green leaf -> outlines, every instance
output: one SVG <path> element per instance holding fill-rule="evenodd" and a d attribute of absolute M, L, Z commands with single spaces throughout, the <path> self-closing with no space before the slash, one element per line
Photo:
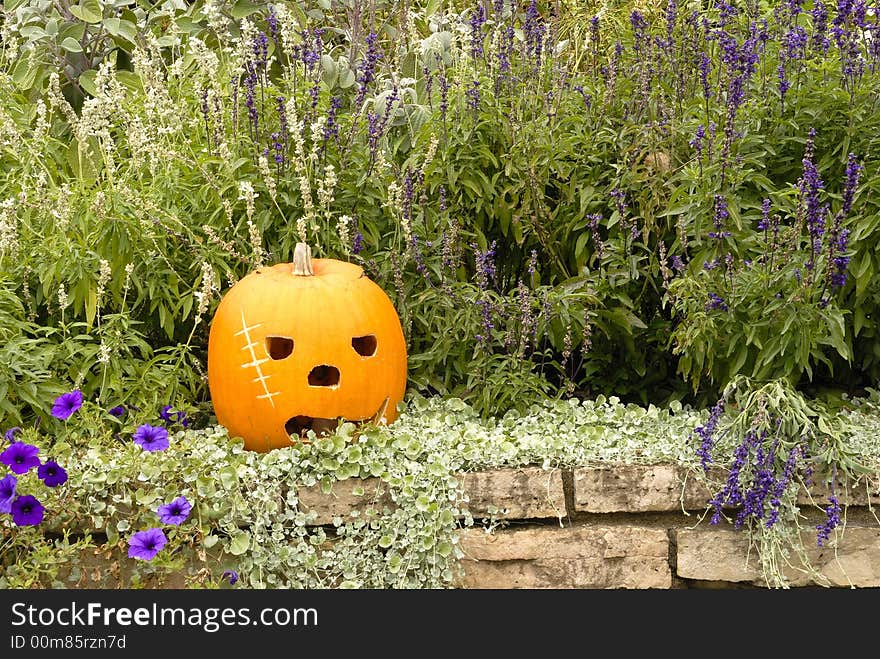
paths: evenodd
<path fill-rule="evenodd" d="M 103 18 L 103 9 L 99 0 L 82 0 L 80 4 L 69 7 L 69 11 L 77 18 L 89 24 L 95 24 L 100 22 Z"/>
<path fill-rule="evenodd" d="M 237 20 L 239 20 L 259 11 L 263 8 L 261 4 L 249 2 L 246 0 L 239 0 L 230 10 L 231 15 Z"/>
<path fill-rule="evenodd" d="M 20 29 L 20 34 L 30 42 L 36 42 L 48 36 L 48 34 L 42 27 L 34 25 L 28 25 L 30 26 L 25 26 Z"/>
<path fill-rule="evenodd" d="M 335 85 L 338 77 L 337 66 L 335 60 L 328 54 L 321 55 L 321 63 L 323 72 L 322 77 L 323 81 L 327 87 L 332 89 Z"/>
<path fill-rule="evenodd" d="M 137 34 L 137 29 L 136 25 L 128 21 L 113 17 L 109 17 L 102 22 L 104 26 L 111 35 L 122 38 L 133 44 L 136 44 Z"/>
<path fill-rule="evenodd" d="M 97 73 L 96 71 L 91 69 L 81 73 L 79 77 L 78 81 L 83 90 L 92 96 L 97 96 L 98 90 L 95 81 Z"/>
<path fill-rule="evenodd" d="M 67 37 L 63 39 L 60 45 L 62 49 L 72 53 L 81 53 L 83 50 L 81 44 L 75 39 L 71 37 Z"/>
<path fill-rule="evenodd" d="M 229 546 L 229 552 L 234 555 L 242 555 L 249 549 L 251 537 L 249 532 L 245 531 L 241 531 L 233 537 Z"/>
<path fill-rule="evenodd" d="M 346 89 L 352 86 L 356 82 L 355 72 L 349 68 L 340 68 L 337 83 L 340 88 Z"/>
<path fill-rule="evenodd" d="M 11 75 L 13 80 L 21 91 L 25 91 L 32 88 L 37 74 L 37 67 L 32 67 L 30 63 L 30 58 L 26 57 L 21 57 L 13 67 Z"/>
<path fill-rule="evenodd" d="M 221 483 L 226 490 L 231 490 L 237 487 L 238 479 L 235 467 L 230 465 L 224 468 L 220 471 L 219 476 Z"/>

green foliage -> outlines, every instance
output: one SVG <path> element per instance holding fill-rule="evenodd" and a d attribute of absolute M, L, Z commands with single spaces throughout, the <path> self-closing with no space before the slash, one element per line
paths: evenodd
<path fill-rule="evenodd" d="M 106 399 L 134 391 L 134 382 L 169 382 L 173 396 L 209 404 L 203 377 L 209 315 L 223 291 L 258 264 L 287 260 L 296 241 L 308 239 L 316 254 L 359 262 L 394 299 L 408 336 L 412 390 L 458 396 L 488 415 L 526 406 L 542 397 L 610 391 L 641 404 L 681 399 L 707 405 L 736 373 L 761 378 L 789 377 L 801 388 L 833 382 L 855 391 L 876 379 L 880 353 L 871 319 L 878 313 L 876 167 L 876 66 L 851 81 L 841 67 L 848 51 L 811 49 L 790 66 L 790 86 L 783 100 L 775 78 L 790 20 L 773 18 L 772 7 L 751 6 L 722 21 L 717 9 L 692 8 L 707 19 L 711 40 L 683 5 L 670 25 L 659 7 L 644 11 L 645 37 L 636 35 L 627 3 L 562 3 L 559 16 L 538 2 L 539 16 L 491 8 L 475 34 L 470 3 L 414 3 L 404 22 L 398 2 L 375 3 L 375 13 L 353 12 L 337 1 L 277 6 L 273 28 L 267 3 L 166 3 L 147 13 L 136 3 L 83 4 L 20 2 L 4 12 L 1 84 L 4 101 L 0 134 L 0 178 L 0 252 L 9 289 L 21 299 L 36 342 L 21 343 L 22 363 L 34 364 L 37 382 L 55 375 Z M 809 128 L 815 129 L 815 167 L 825 184 L 822 201 L 838 211 L 850 152 L 865 169 L 840 228 L 849 231 L 847 284 L 832 295 L 822 289 L 835 258 L 829 232 L 805 291 L 791 278 L 810 258 L 798 191 Z M 750 20 L 768 17 L 766 38 L 748 80 L 725 57 L 722 42 L 745 50 Z M 755 230 L 764 198 L 783 222 L 786 252 L 755 273 L 749 269 L 768 248 L 766 234 Z M 704 312 L 709 291 L 731 298 L 729 316 Z M 710 238 L 718 197 L 726 202 L 725 240 Z M 60 48 L 67 30 L 82 28 L 85 53 Z M 89 82 L 81 104 L 71 97 L 70 71 Z M 18 391 L 3 412 L 22 419 L 12 408 L 34 403 Z M 705 52 L 711 70 L 704 86 L 698 65 Z M 728 263 L 728 253 L 736 266 L 703 271 L 704 262 Z M 810 33 L 812 21 L 804 12 L 794 22 Z M 860 57 L 873 62 L 867 42 L 858 42 Z M 705 136 L 697 148 L 693 137 L 701 125 Z"/>
<path fill-rule="evenodd" d="M 542 465 L 546 470 L 588 465 L 679 464 L 701 476 L 693 429 L 706 420 L 706 414 L 676 402 L 667 407 L 642 407 L 602 396 L 592 400 L 551 400 L 489 420 L 458 398 L 408 398 L 397 421 L 389 426 L 341 424 L 333 435 L 310 437 L 308 442 L 264 453 L 247 451 L 221 427 L 210 425 L 198 429 L 167 421 L 170 448 L 148 453 L 132 442 L 132 431 L 143 422 L 157 423 L 148 410 L 130 411 L 119 420 L 87 400 L 73 418 L 38 430 L 24 429 L 16 439 L 34 444 L 65 467 L 70 479 L 61 486 L 38 491 L 47 515 L 40 527 L 15 527 L 5 515 L 0 518 L 0 542 L 3 570 L 0 587 L 73 587 L 91 575 L 83 553 L 99 552 L 102 572 L 114 574 L 133 587 L 224 587 L 223 571 L 236 570 L 240 586 L 255 588 L 445 588 L 454 587 L 463 554 L 457 543 L 459 529 L 498 523 L 493 519 L 474 519 L 461 488 L 460 474 L 488 468 Z M 768 421 L 767 412 L 783 417 L 783 434 L 816 448 L 816 459 L 860 465 L 873 474 L 880 472 L 877 432 L 880 415 L 879 394 L 823 408 L 817 422 L 817 405 L 805 406 L 777 385 L 755 391 L 745 388 L 729 397 L 739 403 L 743 414 L 724 416 L 717 446 L 717 466 L 726 466 L 725 451 L 743 429 Z M 128 542 L 136 531 L 161 526 L 156 507 L 183 495 L 194 505 L 189 517 L 178 526 L 163 526 L 169 543 L 149 562 L 126 557 Z M 330 496 L 355 478 L 364 479 L 354 498 L 365 504 L 341 513 L 327 526 L 316 525 L 316 512 L 308 507 L 316 489 Z M 818 451 L 822 447 L 846 446 L 847 454 Z"/>

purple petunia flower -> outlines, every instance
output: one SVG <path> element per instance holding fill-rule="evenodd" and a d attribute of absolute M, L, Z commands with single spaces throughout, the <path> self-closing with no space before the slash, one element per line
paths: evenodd
<path fill-rule="evenodd" d="M 12 502 L 16 494 L 17 478 L 12 475 L 8 475 L 1 480 L 0 481 L 0 513 L 10 513 Z"/>
<path fill-rule="evenodd" d="M 12 444 L 0 454 L 0 462 L 6 465 L 16 474 L 24 474 L 32 468 L 40 465 L 40 461 L 37 455 L 39 448 L 35 446 L 19 441 Z"/>
<path fill-rule="evenodd" d="M 228 578 L 229 584 L 233 585 L 237 582 L 239 578 L 238 573 L 234 570 L 225 570 L 222 575 L 223 578 Z"/>
<path fill-rule="evenodd" d="M 118 405 L 108 410 L 109 414 L 117 418 L 121 418 L 126 412 L 126 408 L 122 405 Z"/>
<path fill-rule="evenodd" d="M 157 512 L 162 523 L 166 524 L 179 525 L 187 519 L 192 508 L 192 506 L 185 496 L 179 496 L 170 503 L 159 506 Z"/>
<path fill-rule="evenodd" d="M 68 478 L 66 470 L 59 465 L 54 460 L 50 460 L 39 466 L 37 472 L 38 476 L 44 483 L 47 487 L 55 487 L 66 482 Z"/>
<path fill-rule="evenodd" d="M 75 390 L 61 395 L 55 399 L 51 413 L 56 418 L 62 420 L 66 420 L 83 405 L 83 394 L 80 390 Z"/>
<path fill-rule="evenodd" d="M 152 560 L 156 555 L 167 543 L 167 539 L 163 531 L 158 528 L 151 528 L 146 530 L 137 532 L 130 538 L 129 545 L 128 556 L 132 558 L 148 561 Z"/>
<path fill-rule="evenodd" d="M 167 422 L 171 423 L 178 422 L 184 427 L 188 427 L 188 422 L 186 419 L 186 413 L 182 411 L 178 411 L 172 412 L 172 405 L 164 405 L 160 411 L 160 417 Z"/>
<path fill-rule="evenodd" d="M 42 522 L 44 515 L 44 508 L 36 498 L 30 495 L 18 496 L 12 503 L 11 510 L 13 521 L 17 526 L 34 526 L 38 525 Z"/>
<path fill-rule="evenodd" d="M 9 429 L 4 433 L 4 437 L 6 441 L 13 442 L 15 438 L 15 436 L 21 432 L 22 428 L 16 426 Z"/>
<path fill-rule="evenodd" d="M 168 434 L 166 429 L 162 427 L 153 426 L 149 424 L 143 424 L 138 427 L 133 436 L 134 442 L 143 449 L 151 452 L 164 450 L 169 447 Z"/>

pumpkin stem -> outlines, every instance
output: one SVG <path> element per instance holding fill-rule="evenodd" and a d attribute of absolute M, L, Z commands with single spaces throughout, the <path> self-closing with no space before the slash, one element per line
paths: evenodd
<path fill-rule="evenodd" d="M 310 276 L 314 275 L 312 264 L 311 249 L 308 244 L 301 242 L 296 244 L 293 256 L 293 267 L 292 274 L 298 276 Z"/>

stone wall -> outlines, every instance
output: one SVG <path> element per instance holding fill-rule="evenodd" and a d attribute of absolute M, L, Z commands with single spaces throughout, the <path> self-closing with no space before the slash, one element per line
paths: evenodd
<path fill-rule="evenodd" d="M 459 587 L 474 589 L 576 589 L 768 588 L 755 550 L 746 533 L 726 523 L 711 526 L 705 507 L 712 494 L 683 469 L 668 465 L 562 470 L 533 467 L 462 474 L 465 504 L 475 518 L 495 521 L 490 525 L 477 525 L 460 531 L 460 544 L 465 554 Z M 847 505 L 845 530 L 828 547 L 817 546 L 815 526 L 824 518 L 816 504 L 823 504 L 826 493 L 817 488 L 801 495 L 802 537 L 808 560 L 806 565 L 793 554 L 785 571 L 789 586 L 880 587 L 880 523 L 872 507 L 880 502 L 880 491 L 865 486 L 845 492 L 840 498 Z M 379 480 L 350 480 L 336 483 L 329 496 L 316 487 L 300 491 L 300 505 L 316 513 L 315 524 L 329 524 L 335 515 L 391 503 Z"/>

